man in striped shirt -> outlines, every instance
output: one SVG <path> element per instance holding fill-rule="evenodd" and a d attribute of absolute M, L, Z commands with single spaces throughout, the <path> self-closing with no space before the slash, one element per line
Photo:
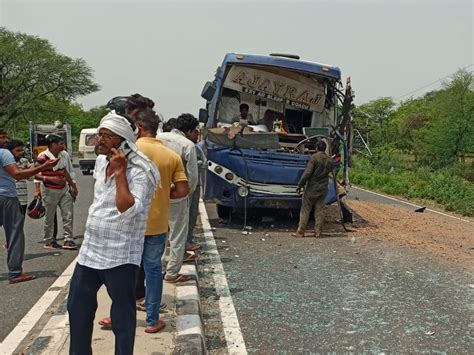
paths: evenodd
<path fill-rule="evenodd" d="M 93 201 L 90 207 L 84 237 L 71 283 L 67 306 L 70 323 L 70 354 L 92 354 L 91 345 L 94 319 L 97 306 L 97 292 L 104 283 L 112 302 L 111 310 L 112 327 L 115 337 L 115 354 L 133 354 L 136 327 L 136 310 L 135 289 L 136 273 L 141 262 L 144 243 L 144 236 L 151 199 L 159 182 L 159 172 L 155 165 L 138 150 L 135 144 L 134 128 L 129 121 L 113 112 L 105 116 L 101 121 L 98 132 L 98 153 L 94 173 L 95 180 Z"/>
<path fill-rule="evenodd" d="M 24 156 L 24 144 L 22 141 L 16 139 L 10 140 L 7 145 L 7 149 L 12 153 L 15 159 L 17 167 L 21 170 L 31 168 L 32 164 Z M 16 181 L 16 186 L 17 196 L 21 206 L 21 211 L 25 217 L 28 201 L 28 197 L 27 180 L 24 179 Z"/>
<path fill-rule="evenodd" d="M 59 249 L 61 248 L 74 250 L 78 248 L 73 239 L 73 217 L 74 201 L 78 193 L 76 182 L 74 181 L 75 175 L 69 155 L 65 150 L 65 143 L 62 136 L 51 134 L 46 137 L 48 145 L 48 149 L 40 154 L 37 159 L 36 165 L 41 164 L 48 160 L 52 159 L 59 158 L 59 162 L 53 169 L 42 172 L 43 182 L 40 189 L 40 181 L 35 181 L 35 197 L 42 197 L 44 206 L 46 210 L 44 222 L 44 240 L 46 243 L 44 248 L 49 249 Z M 64 235 L 64 243 L 62 247 L 58 244 L 54 235 L 54 219 L 56 212 L 58 206 L 60 208 L 63 225 Z M 54 179 L 54 178 L 60 178 L 59 183 Z"/>

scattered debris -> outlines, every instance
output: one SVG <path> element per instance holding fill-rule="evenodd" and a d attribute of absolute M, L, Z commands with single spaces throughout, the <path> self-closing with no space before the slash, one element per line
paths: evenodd
<path fill-rule="evenodd" d="M 216 231 L 216 227 L 211 227 L 211 231 Z"/>
<path fill-rule="evenodd" d="M 222 243 L 226 243 L 226 241 L 224 240 L 222 240 Z"/>
<path fill-rule="evenodd" d="M 233 255 L 237 258 L 239 258 L 239 255 Z"/>
<path fill-rule="evenodd" d="M 422 207 L 414 210 L 416 211 L 414 212 L 420 212 L 421 213 L 425 211 L 426 207 Z"/>
<path fill-rule="evenodd" d="M 410 272 L 411 271 L 406 271 L 407 274 L 411 276 L 414 276 L 414 273 Z"/>
<path fill-rule="evenodd" d="M 261 238 L 262 241 L 265 241 L 265 238 Z"/>
<path fill-rule="evenodd" d="M 433 331 L 429 331 L 424 334 L 430 336 L 431 336 L 435 334 L 435 332 Z"/>
<path fill-rule="evenodd" d="M 355 237 L 353 236 L 352 235 L 351 242 L 353 245 L 356 241 Z"/>
<path fill-rule="evenodd" d="M 248 231 L 252 230 L 252 226 L 245 226 L 244 229 L 246 230 L 250 230 Z"/>
<path fill-rule="evenodd" d="M 244 231 L 241 232 L 241 234 L 246 235 L 250 234 L 250 232 L 244 230 Z"/>
<path fill-rule="evenodd" d="M 273 228 L 275 227 L 273 223 L 270 227 Z"/>

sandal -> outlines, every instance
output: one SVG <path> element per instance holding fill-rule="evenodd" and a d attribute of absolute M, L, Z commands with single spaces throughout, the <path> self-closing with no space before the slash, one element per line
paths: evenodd
<path fill-rule="evenodd" d="M 186 252 L 183 259 L 183 262 L 193 261 L 198 259 L 198 256 L 194 254 L 188 253 Z"/>
<path fill-rule="evenodd" d="M 107 329 L 112 327 L 112 321 L 110 317 L 106 317 L 104 318 L 97 323 L 102 326 L 102 327 Z"/>
<path fill-rule="evenodd" d="M 172 278 L 166 278 L 165 276 L 164 280 L 169 283 L 174 283 L 185 282 L 193 279 L 192 278 L 192 277 L 188 275 L 178 274 L 176 277 Z"/>

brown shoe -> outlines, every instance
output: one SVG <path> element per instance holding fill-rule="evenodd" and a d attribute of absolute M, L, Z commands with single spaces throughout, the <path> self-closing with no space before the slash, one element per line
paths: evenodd
<path fill-rule="evenodd" d="M 147 333 L 156 333 L 165 328 L 166 327 L 166 323 L 164 321 L 160 320 L 156 323 L 156 324 L 151 326 L 147 326 L 144 331 Z"/>
<path fill-rule="evenodd" d="M 28 281 L 32 280 L 36 278 L 36 276 L 31 275 L 24 273 L 21 274 L 11 279 L 9 279 L 9 283 L 12 284 L 14 284 Z"/>

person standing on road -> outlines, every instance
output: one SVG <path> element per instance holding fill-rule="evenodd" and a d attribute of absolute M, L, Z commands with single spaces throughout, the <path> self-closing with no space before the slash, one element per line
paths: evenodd
<path fill-rule="evenodd" d="M 188 233 L 189 221 L 189 200 L 187 196 L 182 198 L 173 199 L 170 204 L 169 219 L 170 235 L 169 233 L 170 251 L 169 260 L 166 269 L 165 281 L 170 283 L 183 282 L 192 279 L 189 275 L 178 274 L 183 262 L 192 260 L 196 257 L 191 254 L 189 259 L 184 259 L 185 253 L 186 241 Z M 198 120 L 191 114 L 181 114 L 176 121 L 176 126 L 171 131 L 157 134 L 157 138 L 163 142 L 166 146 L 177 153 L 182 159 L 185 169 L 189 186 L 189 195 L 193 193 L 196 187 L 198 178 L 198 170 L 196 153 L 196 149 L 193 142 L 187 139 L 184 132 L 193 131 L 199 124 Z"/>
<path fill-rule="evenodd" d="M 94 172 L 94 198 L 89 211 L 83 243 L 80 250 L 77 263 L 72 277 L 67 306 L 70 324 L 70 354 L 92 354 L 91 345 L 94 319 L 97 308 L 97 292 L 104 283 L 112 301 L 111 314 L 113 320 L 112 327 L 115 337 L 115 354 L 133 354 L 136 326 L 136 309 L 135 288 L 136 276 L 142 257 L 146 224 L 150 203 L 160 179 L 158 170 L 152 162 L 139 152 L 135 144 L 136 138 L 131 123 L 123 117 L 111 112 L 102 119 L 98 129 L 98 155 Z"/>
<path fill-rule="evenodd" d="M 299 194 L 304 187 L 298 230 L 290 235 L 294 237 L 304 237 L 306 228 L 311 210 L 314 208 L 314 220 L 315 218 L 314 237 L 321 237 L 321 231 L 324 218 L 324 204 L 328 189 L 328 176 L 333 170 L 336 164 L 325 152 L 326 148 L 326 143 L 322 141 L 318 141 L 316 148 L 317 152 L 312 155 L 301 178 L 296 190 Z"/>
<path fill-rule="evenodd" d="M 8 149 L 0 148 L 0 225 L 2 225 L 5 231 L 6 243 L 8 247 L 7 255 L 8 273 L 9 283 L 13 284 L 32 280 L 36 277 L 23 272 L 22 265 L 24 254 L 25 244 L 25 240 L 23 231 L 24 217 L 22 213 L 16 190 L 15 180 L 27 179 L 47 169 L 54 167 L 59 161 L 58 159 L 50 160 L 34 168 L 21 170 L 17 166 L 13 155 Z"/>
<path fill-rule="evenodd" d="M 32 168 L 32 164 L 24 156 L 24 144 L 22 141 L 15 139 L 12 140 L 7 143 L 7 149 L 12 153 L 15 159 L 17 167 L 21 170 Z M 28 195 L 27 180 L 23 179 L 16 181 L 16 186 L 17 196 L 20 203 L 23 216 L 25 217 L 28 203 Z"/>
<path fill-rule="evenodd" d="M 146 281 L 146 293 L 145 302 L 147 315 L 145 333 L 156 333 L 165 327 L 165 322 L 159 319 L 159 310 L 161 302 L 163 285 L 162 264 L 161 260 L 165 250 L 165 242 L 167 238 L 170 199 L 185 198 L 189 192 L 188 182 L 180 156 L 164 145 L 156 138 L 159 122 L 158 116 L 152 109 L 146 109 L 139 112 L 135 117 L 138 133 L 137 146 L 147 157 L 157 165 L 160 172 L 161 184 L 152 200 L 145 235 L 145 242 L 143 256 L 143 264 Z M 137 280 L 138 287 L 143 286 L 144 280 Z"/>
<path fill-rule="evenodd" d="M 64 140 L 61 136 L 54 134 L 49 134 L 46 138 L 48 146 L 47 150 L 43 152 L 38 156 L 36 164 L 40 164 L 48 160 L 58 158 L 59 162 L 52 170 L 42 172 L 43 182 L 35 181 L 35 198 L 42 198 L 44 206 L 46 210 L 44 222 L 44 240 L 46 243 L 44 248 L 49 249 L 58 249 L 63 248 L 72 250 L 77 249 L 73 236 L 73 219 L 74 201 L 78 194 L 77 186 L 74 180 L 75 176 L 69 154 L 65 150 L 65 144 Z M 63 223 L 64 237 L 64 243 L 62 247 L 57 242 L 54 232 L 54 219 L 58 206 L 59 206 Z M 59 183 L 51 181 L 50 177 L 57 177 L 61 178 Z"/>
<path fill-rule="evenodd" d="M 201 248 L 201 245 L 196 243 L 194 239 L 194 228 L 197 221 L 197 217 L 199 213 L 199 203 L 201 191 L 201 187 L 203 184 L 203 178 L 205 175 L 205 170 L 207 170 L 207 160 L 205 156 L 204 152 L 201 147 L 197 144 L 199 137 L 199 130 L 200 129 L 196 128 L 191 131 L 185 132 L 185 136 L 195 144 L 197 158 L 198 170 L 198 176 L 197 185 L 193 193 L 189 197 L 189 223 L 186 247 L 186 251 L 195 251 Z"/>

